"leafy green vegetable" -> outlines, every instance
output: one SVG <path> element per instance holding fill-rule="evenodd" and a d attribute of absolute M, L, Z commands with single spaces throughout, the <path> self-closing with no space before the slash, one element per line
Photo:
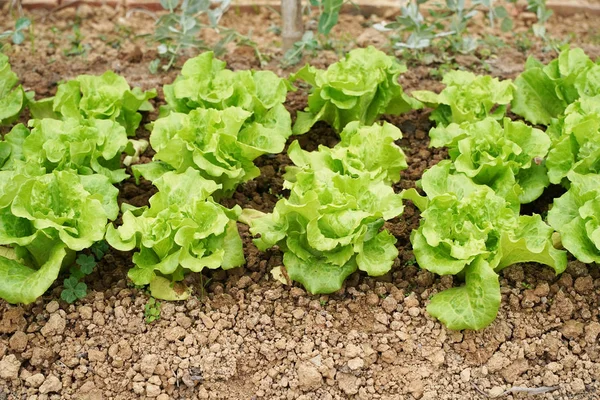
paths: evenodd
<path fill-rule="evenodd" d="M 157 96 L 155 89 L 144 92 L 139 88 L 131 89 L 125 78 L 107 70 L 102 76 L 84 75 L 79 75 L 76 79 L 60 84 L 54 97 L 34 102 L 30 106 L 33 117 L 39 119 L 46 118 L 65 119 L 72 118 L 81 120 L 90 119 L 109 119 L 117 122 L 125 128 L 128 136 L 133 136 L 141 121 L 142 117 L 138 111 L 151 111 L 153 107 L 148 100 Z"/>
<path fill-rule="evenodd" d="M 204 267 L 213 269 L 220 268 L 228 269 L 245 264 L 242 243 L 237 228 L 236 221 L 242 210 L 237 206 L 230 210 L 214 202 L 209 196 L 221 186 L 214 182 L 204 179 L 198 171 L 190 168 L 183 173 L 168 172 L 153 182 L 160 191 L 150 198 L 150 207 L 137 208 L 126 204 L 123 205 L 123 225 L 117 228 L 109 226 L 105 238 L 111 246 L 122 251 L 129 251 L 135 248 L 140 250 L 133 255 L 134 268 L 127 273 L 135 285 L 149 285 L 158 275 L 174 281 L 182 281 L 187 271 L 200 272 Z"/>
<path fill-rule="evenodd" d="M 476 184 L 464 174 L 451 174 L 451 163 L 445 160 L 423 174 L 422 186 L 428 197 L 423 198 L 413 189 L 404 192 L 404 197 L 415 202 L 422 212 L 420 226 L 410 235 L 416 260 L 422 268 L 441 275 L 465 274 L 466 284 L 434 296 L 428 311 L 451 329 L 479 329 L 488 325 L 494 320 L 500 304 L 500 296 L 497 272 L 510 265 L 523 262 L 536 262 L 550 266 L 559 274 L 566 268 L 566 253 L 553 248 L 552 237 L 553 229 L 546 225 L 539 215 L 521 217 L 504 198 L 499 196 L 488 186 Z"/>
<path fill-rule="evenodd" d="M 0 53 L 0 125 L 6 125 L 15 121 L 18 117 L 26 102 L 27 98 L 25 93 L 21 85 L 16 86 L 18 82 L 18 77 L 11 69 L 8 58 L 5 54 Z"/>
<path fill-rule="evenodd" d="M 508 104 L 512 101 L 514 85 L 511 80 L 500 81 L 490 76 L 479 76 L 467 71 L 453 70 L 444 75 L 443 82 L 446 86 L 439 94 L 429 91 L 415 91 L 411 94 L 428 107 L 435 108 L 430 118 L 439 124 L 445 126 L 451 123 L 475 122 L 488 117 L 499 119 L 503 118 Z"/>
<path fill-rule="evenodd" d="M 337 173 L 353 176 L 368 175 L 374 180 L 382 179 L 385 183 L 390 185 L 399 181 L 401 171 L 407 168 L 406 158 L 401 148 L 396 145 L 395 141 L 402 138 L 402 132 L 396 127 L 386 122 L 380 125 L 376 124 L 369 126 L 361 126 L 357 120 L 346 125 L 345 129 L 340 134 L 341 140 L 333 149 L 321 145 L 317 152 L 307 152 L 302 150 L 297 141 L 293 142 L 288 149 L 288 154 L 297 167 L 288 167 L 286 176 L 287 180 L 292 180 L 294 175 L 301 172 L 306 168 L 318 169 L 325 168 Z"/>
<path fill-rule="evenodd" d="M 396 239 L 382 228 L 385 221 L 400 215 L 403 209 L 401 196 L 394 193 L 390 183 L 399 181 L 399 170 L 406 168 L 403 152 L 393 143 L 394 138 L 402 136 L 398 129 L 388 124 L 381 126 L 361 127 L 355 122 L 348 125 L 341 135 L 343 140 L 332 149 L 321 146 L 317 152 L 309 153 L 301 150 L 296 141 L 290 146 L 289 155 L 297 167 L 289 167 L 284 186 L 291 191 L 289 199 L 282 199 L 276 205 L 272 214 L 265 214 L 251 210 L 244 210 L 243 220 L 249 223 L 252 235 L 261 235 L 254 242 L 261 251 L 277 244 L 284 252 L 284 262 L 290 279 L 302 283 L 310 293 L 330 293 L 340 289 L 347 276 L 359 269 L 373 276 L 380 276 L 388 272 L 397 256 Z"/>
<path fill-rule="evenodd" d="M 418 101 L 406 95 L 398 81 L 399 75 L 406 71 L 406 67 L 398 63 L 396 59 L 370 46 L 363 49 L 355 49 L 349 52 L 345 58 L 333 64 L 326 70 L 319 70 L 311 66 L 307 65 L 291 77 L 292 81 L 301 79 L 312 85 L 312 90 L 309 96 L 307 112 L 298 112 L 296 122 L 293 128 L 293 133 L 297 135 L 305 133 L 318 121 L 325 121 L 339 133 L 349 122 L 359 121 L 361 125 L 371 125 L 381 114 L 399 114 L 422 106 Z"/>
<path fill-rule="evenodd" d="M 572 171 L 582 174 L 600 174 L 600 95 L 595 97 L 581 98 L 568 106 L 563 117 L 554 120 L 548 129 L 548 133 L 552 138 L 552 144 L 546 162 L 550 182 L 558 184 Z"/>
<path fill-rule="evenodd" d="M 205 178 L 215 180 L 222 188 L 215 194 L 229 196 L 239 184 L 259 176 L 261 170 L 253 164 L 253 160 L 266 153 L 277 153 L 283 150 L 287 137 L 284 132 L 285 128 L 280 126 L 280 120 L 274 119 L 270 125 L 245 124 L 252 114 L 238 107 L 231 107 L 224 110 L 208 109 L 195 109 L 188 114 L 172 113 L 166 117 L 158 119 L 154 124 L 150 140 L 152 146 L 156 153 L 154 158 L 158 163 L 143 164 L 134 166 L 133 170 L 136 176 L 142 175 L 152 181 L 171 169 L 181 173 L 191 167 L 199 171 Z"/>
<path fill-rule="evenodd" d="M 80 120 L 69 118 L 63 121 L 46 118 L 39 120 L 30 120 L 32 128 L 31 132 L 21 124 L 14 127 L 12 131 L 0 143 L 0 168 L 4 170 L 29 168 L 33 165 L 40 166 L 44 172 L 50 172 L 54 170 L 72 169 L 83 175 L 90 175 L 96 173 L 104 175 L 113 183 L 117 183 L 129 177 L 121 167 L 121 155 L 127 146 L 128 140 L 124 128 L 116 122 L 109 120 L 86 119 Z"/>
<path fill-rule="evenodd" d="M 506 117 L 502 125 L 494 119 L 488 118 L 472 123 L 467 122 L 460 125 L 453 123 L 445 127 L 432 128 L 430 134 L 432 147 L 447 146 L 453 163 L 453 169 L 470 177 L 475 183 L 489 185 L 500 195 L 515 203 L 528 203 L 538 198 L 549 184 L 546 170 L 543 161 L 550 147 L 550 138 L 543 132 L 521 122 L 513 122 Z"/>
<path fill-rule="evenodd" d="M 548 223 L 560 233 L 562 245 L 580 261 L 586 263 L 600 263 L 600 174 L 590 174 L 584 175 L 570 172 L 568 178 L 571 183 L 569 190 L 562 196 L 554 200 L 554 205 L 548 213 Z"/>
<path fill-rule="evenodd" d="M 118 190 L 112 186 L 107 178 L 101 175 L 79 176 L 70 171 L 55 171 L 49 174 L 37 176 L 29 176 L 11 171 L 0 171 L 0 245 L 12 247 L 15 251 L 15 258 L 0 257 L 0 297 L 11 303 L 30 303 L 45 292 L 56 279 L 63 265 L 67 265 L 74 252 L 88 248 L 98 241 L 103 239 L 108 219 L 116 219 L 118 211 L 116 199 Z"/>
<path fill-rule="evenodd" d="M 540 124 L 549 125 L 553 119 L 563 114 L 568 105 L 574 102 L 581 97 L 592 97 L 600 93 L 600 65 L 595 64 L 580 48 L 571 49 L 567 48 L 560 53 L 558 57 L 545 66 L 531 57 L 527 60 L 526 69 L 515 81 L 516 88 L 512 105 L 512 111 L 534 124 Z"/>
<path fill-rule="evenodd" d="M 289 113 L 283 105 L 288 91 L 291 87 L 288 82 L 270 71 L 252 71 L 248 70 L 234 71 L 226 69 L 226 63 L 214 58 L 214 52 L 206 52 L 189 60 L 184 65 L 180 74 L 172 85 L 164 85 L 163 89 L 167 103 L 167 107 L 161 107 L 161 117 L 171 112 L 186 113 L 196 109 L 209 109 L 224 110 L 231 107 L 237 107 L 247 111 L 249 115 L 244 122 L 243 131 L 256 132 L 272 129 L 278 130 L 277 136 L 288 138 L 291 134 L 291 119 Z"/>

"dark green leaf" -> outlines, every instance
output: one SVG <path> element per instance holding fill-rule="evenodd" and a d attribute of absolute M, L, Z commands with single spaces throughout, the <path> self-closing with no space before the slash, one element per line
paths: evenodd
<path fill-rule="evenodd" d="M 81 271 L 85 274 L 88 275 L 92 273 L 93 269 L 96 265 L 96 261 L 93 256 L 88 255 L 84 254 L 79 254 L 78 258 L 77 258 L 76 262 L 80 267 Z"/>
<path fill-rule="evenodd" d="M 504 32 L 509 32 L 513 27 L 513 22 L 511 18 L 509 17 L 502 19 L 501 28 L 501 30 Z"/>
<path fill-rule="evenodd" d="M 12 42 L 16 45 L 22 44 L 25 38 L 24 34 L 20 31 L 15 31 L 12 36 Z"/>
<path fill-rule="evenodd" d="M 23 30 L 31 26 L 31 21 L 29 18 L 25 17 L 22 17 L 18 19 L 15 24 L 15 30 L 20 31 L 18 30 Z"/>

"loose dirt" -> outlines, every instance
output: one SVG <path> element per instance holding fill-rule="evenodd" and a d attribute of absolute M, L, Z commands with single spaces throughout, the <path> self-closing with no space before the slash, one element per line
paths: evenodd
<path fill-rule="evenodd" d="M 187 283 L 195 288 L 195 296 L 184 302 L 161 302 L 161 319 L 149 325 L 143 321 L 148 294 L 130 285 L 125 276 L 131 265 L 131 253 L 109 252 L 87 281 L 89 295 L 72 306 L 60 300 L 60 282 L 34 304 L 15 307 L 0 301 L 0 399 L 259 399 L 484 399 L 488 398 L 523 399 L 531 396 L 518 388 L 549 388 L 539 399 L 600 399 L 600 268 L 570 260 L 567 272 L 557 279 L 550 269 L 533 264 L 514 265 L 501 273 L 502 307 L 496 321 L 482 332 L 451 332 L 427 315 L 425 308 L 431 295 L 455 284 L 452 277 L 439 277 L 416 267 L 409 240 L 411 230 L 418 226 L 419 212 L 409 203 L 403 215 L 385 224 L 398 239 L 399 257 L 390 273 L 376 280 L 357 273 L 349 277 L 343 289 L 329 296 L 310 296 L 300 287 L 288 287 L 270 278 L 269 269 L 282 264 L 282 253 L 275 249 L 262 253 L 253 245 L 247 227 L 239 223 L 248 265 L 231 271 L 210 271 L 203 275 L 190 275 Z M 14 71 L 21 77 L 24 86 L 42 97 L 54 94 L 57 83 L 83 73 L 99 74 L 110 68 L 125 76 L 132 85 L 148 89 L 172 82 L 178 71 L 151 75 L 147 65 L 157 54 L 144 35 L 151 33 L 153 19 L 139 12 L 127 18 L 120 9 L 81 7 L 36 15 L 34 52 L 30 43 L 9 51 Z M 501 34 L 510 43 L 482 62 L 478 56 L 460 56 L 446 61 L 441 54 L 426 63 L 413 61 L 400 81 L 407 91 L 419 89 L 440 90 L 439 66 L 450 60 L 464 68 L 509 79 L 520 73 L 528 53 L 547 61 L 554 56 L 536 41 L 528 51 L 520 51 L 514 36 L 532 24 L 531 15 L 522 14 L 511 34 Z M 412 188 L 425 170 L 447 156 L 444 151 L 428 148 L 429 112 L 415 111 L 401 116 L 384 118 L 400 128 L 405 136 L 398 143 L 406 153 L 409 166 L 396 189 Z M 238 205 L 269 212 L 282 194 L 283 175 L 291 160 L 284 154 L 257 159 L 262 176 L 241 186 L 226 206 Z M 271 60 L 265 67 L 285 76 L 277 61 L 279 37 L 267 28 L 280 23 L 278 15 L 261 9 L 257 14 L 227 13 L 224 24 L 252 34 Z M 341 50 L 357 45 L 385 46 L 386 38 L 368 26 L 382 18 L 344 15 L 333 33 Z M 574 31 L 574 41 L 593 57 L 600 55 L 594 22 L 583 16 L 554 20 L 548 30 L 558 37 Z M 326 124 L 318 124 L 310 133 L 298 138 L 302 147 L 312 151 L 320 145 L 333 146 L 339 139 Z M 138 186 L 132 179 L 121 184 L 120 200 L 143 206 L 155 191 L 147 181 Z M 240 47 L 223 56 L 233 70 L 259 66 L 254 51 Z M 307 92 L 302 88 L 288 96 L 286 105 L 292 114 L 306 106 Z M 337 60 L 336 51 L 324 51 L 305 59 L 322 68 Z M 84 54 L 73 57 L 64 53 L 80 47 Z M 81 37 L 75 41 L 74 23 L 80 26 Z M 529 212 L 543 211 L 543 200 Z M 137 136 L 148 138 L 148 132 L 141 128 Z M 149 161 L 153 153 L 149 150 L 142 159 Z M 147 122 L 156 117 L 156 112 L 145 117 Z M 160 93 L 155 105 L 164 101 Z"/>

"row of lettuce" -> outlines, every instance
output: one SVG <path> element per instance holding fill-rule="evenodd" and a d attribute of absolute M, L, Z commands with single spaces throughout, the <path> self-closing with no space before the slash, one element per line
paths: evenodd
<path fill-rule="evenodd" d="M 209 51 L 186 62 L 176 82 L 163 88 L 167 104 L 160 109 L 159 118 L 146 127 L 151 130 L 150 143 L 156 153 L 151 163 L 132 165 L 133 175 L 150 180 L 158 189 L 147 207 L 121 206 L 122 223 L 117 227 L 112 223 L 119 215 L 116 184 L 127 178 L 122 161 L 134 162 L 143 145 L 132 139 L 156 92 L 131 89 L 125 80 L 110 71 L 99 77 L 83 75 L 59 86 L 55 97 L 37 101 L 20 87 L 5 58 L 0 58 L 0 123 L 13 123 L 25 105 L 32 113 L 28 126 L 17 124 L 0 143 L 0 255 L 0 297 L 12 303 L 31 303 L 53 284 L 62 269 L 73 263 L 74 254 L 103 239 L 121 251 L 135 250 L 129 276 L 135 285 L 149 285 L 153 295 L 164 299 L 184 299 L 190 291 L 174 290 L 172 283 L 182 281 L 187 274 L 209 268 L 233 268 L 246 263 L 237 222 L 247 223 L 261 251 L 276 246 L 284 253 L 283 262 L 290 279 L 301 283 L 310 293 L 331 293 L 341 288 L 345 279 L 358 269 L 376 277 L 389 272 L 398 254 L 395 237 L 383 228 L 386 221 L 402 215 L 404 199 L 412 201 L 422 211 L 420 225 L 410 237 L 418 266 L 438 274 L 459 276 L 465 284 L 433 295 L 427 311 L 452 329 L 479 329 L 493 322 L 500 306 L 499 270 L 516 263 L 534 262 L 550 266 L 559 274 L 566 268 L 567 256 L 562 246 L 584 263 L 600 263 L 600 66 L 578 49 L 565 49 L 548 66 L 531 59 L 515 82 L 453 70 L 444 77 L 445 88 L 439 94 L 423 91 L 404 94 L 398 76 L 407 70 L 393 58 L 372 48 L 354 50 L 324 71 L 307 65 L 287 81 L 268 71 L 231 71 Z M 294 141 L 287 150 L 294 166 L 287 168 L 284 185 L 291 195 L 278 201 L 272 213 L 223 207 L 218 200 L 231 196 L 239 185 L 260 175 L 253 161 L 261 155 L 282 153 L 289 136 L 307 133 L 317 121 L 326 121 L 342 138 L 335 147 L 306 152 Z M 395 193 L 393 187 L 408 164 L 402 150 L 395 144 L 403 134 L 393 125 L 376 122 L 381 115 L 402 113 L 425 106 L 434 109 L 430 117 L 437 123 L 430 133 L 432 147 L 448 147 L 450 158 L 425 172 L 416 189 Z M 539 215 L 521 215 L 521 205 L 537 200 L 550 184 L 563 185 L 567 193 L 556 199 L 545 220 Z M 296 79 L 311 85 L 307 110 L 299 112 L 294 126 L 284 103 Z M 508 104 L 513 112 L 538 127 L 506 118 Z"/>

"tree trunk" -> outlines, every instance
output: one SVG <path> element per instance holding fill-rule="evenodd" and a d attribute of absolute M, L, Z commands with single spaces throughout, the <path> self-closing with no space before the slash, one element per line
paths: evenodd
<path fill-rule="evenodd" d="M 302 11 L 301 0 L 281 0 L 282 30 L 282 44 L 284 52 L 293 47 L 293 44 L 301 39 L 303 35 Z"/>

